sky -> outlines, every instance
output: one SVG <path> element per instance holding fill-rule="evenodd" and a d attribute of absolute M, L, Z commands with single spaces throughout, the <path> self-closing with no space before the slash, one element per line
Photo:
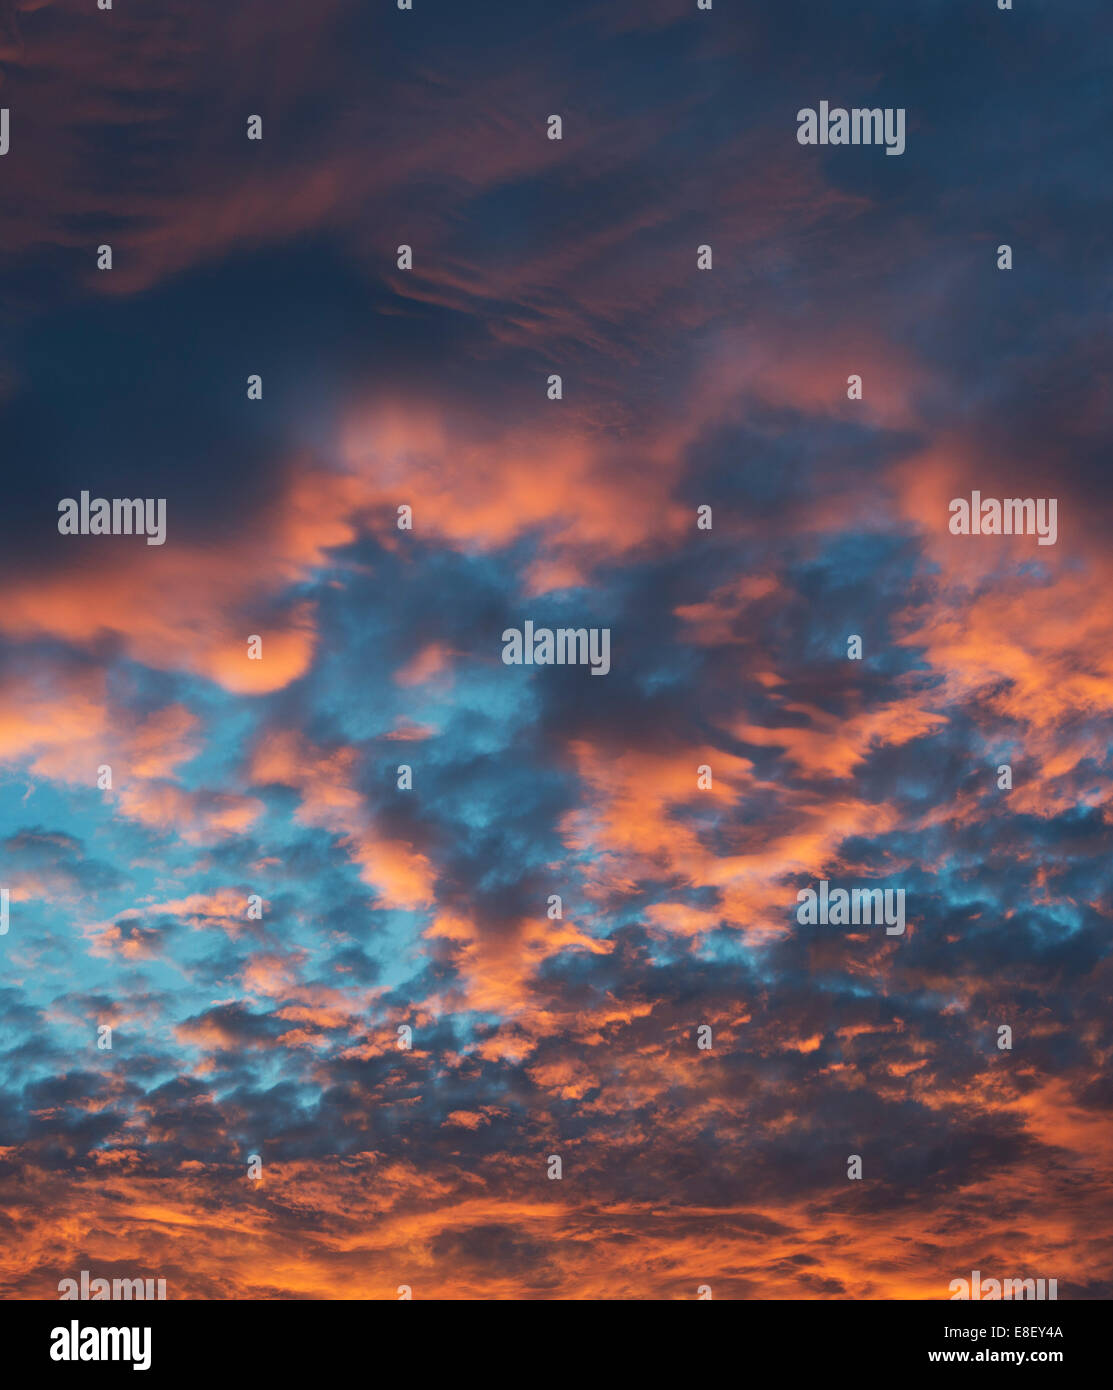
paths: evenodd
<path fill-rule="evenodd" d="M 960 1277 L 1056 1278 L 1060 1299 L 1113 1297 L 1113 993 L 1110 769 L 1113 734 L 1110 9 L 1095 2 L 719 0 L 416 0 L 408 12 L 388 0 L 167 0 L 159 5 L 0 0 L 0 96 L 11 143 L 0 161 L 0 882 L 9 896 L 0 949 L 0 1297 L 47 1298 L 78 1275 L 162 1278 L 183 1299 L 685 1299 L 946 1299 Z M 821 104 L 906 111 L 906 148 L 800 144 L 798 112 Z M 506 665 L 503 634 L 525 625 L 609 630 L 611 667 Z M 166 538 L 59 533 L 60 501 L 94 497 L 166 499 Z M 797 894 L 821 882 L 904 893 L 906 929 L 801 921 Z M 952 534 L 950 501 L 981 497 L 1056 499 L 1057 537 Z"/>

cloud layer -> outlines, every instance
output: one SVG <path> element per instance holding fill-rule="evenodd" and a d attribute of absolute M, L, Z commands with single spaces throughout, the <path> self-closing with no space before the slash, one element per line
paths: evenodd
<path fill-rule="evenodd" d="M 1110 750 L 1113 704 L 1108 255 L 1101 51 L 1112 21 L 1099 6 L 1003 13 L 949 1 L 697 8 L 686 0 L 493 7 L 193 2 L 103 13 L 20 0 L 0 18 L 0 102 L 11 110 L 11 149 L 0 161 L 0 436 L 9 465 L 0 574 L 0 883 L 9 890 L 9 931 L 0 941 L 0 1295 L 48 1298 L 78 1273 L 164 1277 L 176 1298 L 508 1298 L 791 1298 L 942 1298 L 968 1272 L 1058 1279 L 1061 1298 L 1113 1295 Z M 799 146 L 795 112 L 823 101 L 908 108 L 907 151 Z M 611 629 L 612 671 L 503 665 L 501 633 L 524 623 Z M 821 880 L 906 891 L 907 932 L 799 923 L 796 894 Z M 57 534 L 58 501 L 80 494 L 167 498 L 167 541 Z M 950 534 L 948 503 L 981 494 L 1058 498 L 1059 541 Z"/>

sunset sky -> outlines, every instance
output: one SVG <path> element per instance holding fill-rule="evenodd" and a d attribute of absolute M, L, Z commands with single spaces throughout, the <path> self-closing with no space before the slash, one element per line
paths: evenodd
<path fill-rule="evenodd" d="M 0 937 L 0 1297 L 51 1299 L 68 1276 L 164 1277 L 170 1298 L 545 1299 L 848 1299 L 946 1299 L 956 1277 L 1056 1277 L 1061 1299 L 1113 1297 L 1113 637 L 1111 8 L 1040 0 L 846 0 L 474 0 L 165 0 L 98 11 L 89 0 L 0 0 L 0 105 L 9 110 L 10 150 L 0 160 L 0 885 L 9 891 L 9 931 Z M 906 892 L 907 931 L 798 923 L 796 893 L 823 880 Z M 907 110 L 905 152 L 797 143 L 797 111 L 821 103 Z M 611 670 L 504 665 L 502 633 L 525 624 L 611 629 Z M 58 534 L 58 503 L 80 496 L 166 499 L 167 539 Z M 982 496 L 1058 499 L 1058 538 L 951 535 L 949 501 Z"/>

